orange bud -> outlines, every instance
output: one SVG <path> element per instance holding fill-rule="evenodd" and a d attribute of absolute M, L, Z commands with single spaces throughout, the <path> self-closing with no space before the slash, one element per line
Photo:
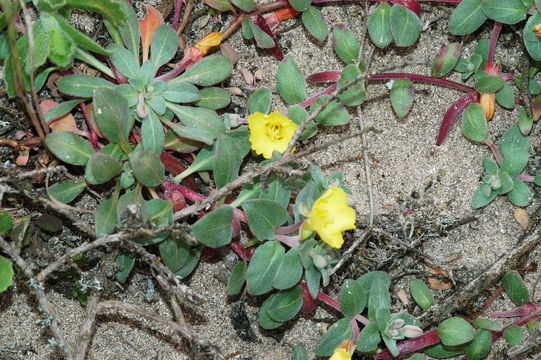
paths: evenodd
<path fill-rule="evenodd" d="M 532 29 L 537 32 L 537 36 L 541 37 L 541 24 L 539 24 L 534 26 L 533 25 Z"/>
<path fill-rule="evenodd" d="M 212 32 L 210 33 L 209 33 L 202 39 L 196 44 L 193 46 L 196 48 L 204 55 L 207 54 L 210 49 L 216 46 L 220 45 L 220 44 L 222 40 L 222 33 L 220 32 Z"/>
<path fill-rule="evenodd" d="M 300 14 L 301 13 L 297 11 L 291 7 L 287 7 L 282 9 L 281 9 L 274 12 L 279 21 L 283 21 L 286 20 L 293 18 Z"/>
<path fill-rule="evenodd" d="M 482 93 L 480 97 L 480 103 L 483 108 L 485 112 L 486 119 L 488 120 L 492 119 L 493 115 L 494 115 L 495 109 L 496 98 L 495 93 Z"/>

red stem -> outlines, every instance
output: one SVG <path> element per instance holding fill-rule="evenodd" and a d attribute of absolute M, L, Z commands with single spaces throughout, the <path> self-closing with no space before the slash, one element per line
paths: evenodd
<path fill-rule="evenodd" d="M 439 343 L 441 340 L 437 335 L 437 331 L 438 330 L 434 329 L 416 338 L 410 339 L 397 344 L 399 351 L 401 356 Z M 374 354 L 374 359 L 380 360 L 381 359 L 394 359 L 393 355 L 391 354 L 389 350 L 385 350 L 375 355 Z"/>
<path fill-rule="evenodd" d="M 92 125 L 90 119 L 87 109 L 86 104 L 83 102 L 79 104 L 80 108 L 87 125 L 90 134 L 89 139 L 92 145 L 95 149 L 95 150 L 99 150 L 98 139 L 98 138 L 97 134 Z"/>
<path fill-rule="evenodd" d="M 324 95 L 329 94 L 336 90 L 336 84 L 334 84 L 329 87 L 325 89 L 319 93 L 300 103 L 299 105 L 303 107 L 306 107 L 311 105 L 320 97 Z"/>
<path fill-rule="evenodd" d="M 175 7 L 174 14 L 172 22 L 172 28 L 175 30 L 177 30 L 180 20 L 180 12 L 182 7 L 183 1 L 184 0 L 177 0 Z"/>
<path fill-rule="evenodd" d="M 492 141 L 488 140 L 485 143 L 491 150 L 493 154 L 498 165 L 501 165 L 503 162 L 503 158 L 501 154 L 496 146 Z"/>
<path fill-rule="evenodd" d="M 494 24 L 491 35 L 489 45 L 489 50 L 487 63 L 487 67 L 491 67 L 493 63 L 494 55 L 497 41 L 499 37 L 502 27 L 502 23 L 495 21 Z"/>

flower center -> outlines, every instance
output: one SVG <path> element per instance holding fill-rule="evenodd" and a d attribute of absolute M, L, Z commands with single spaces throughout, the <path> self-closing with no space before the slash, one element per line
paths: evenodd
<path fill-rule="evenodd" d="M 283 139 L 283 129 L 282 125 L 277 122 L 270 122 L 266 124 L 265 131 L 266 136 L 272 141 L 278 141 Z"/>
<path fill-rule="evenodd" d="M 320 208 L 315 210 L 318 216 L 318 221 L 319 221 L 325 226 L 330 224 L 334 221 L 333 220 L 329 213 L 326 209 Z"/>

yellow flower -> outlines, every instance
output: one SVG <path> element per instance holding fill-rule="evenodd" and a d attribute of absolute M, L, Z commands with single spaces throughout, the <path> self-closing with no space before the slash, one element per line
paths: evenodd
<path fill-rule="evenodd" d="M 533 25 L 532 29 L 537 32 L 537 36 L 541 37 L 541 24 L 539 24 L 534 26 Z"/>
<path fill-rule="evenodd" d="M 271 158 L 274 151 L 283 152 L 286 150 L 290 141 L 298 127 L 293 121 L 279 113 L 274 112 L 269 115 L 257 112 L 252 114 L 248 118 L 248 124 L 250 132 L 250 136 L 249 140 L 252 145 L 251 147 L 257 154 L 262 155 L 267 159 Z"/>
<path fill-rule="evenodd" d="M 354 351 L 356 346 L 354 344 L 350 339 L 347 339 L 342 342 L 335 350 L 333 354 L 329 359 L 330 360 L 350 360 L 352 359 L 352 355 Z"/>
<path fill-rule="evenodd" d="M 316 231 L 322 240 L 330 246 L 334 248 L 341 248 L 344 241 L 342 235 L 342 231 L 350 230 L 355 228 L 355 210 L 347 204 L 347 198 L 346 194 L 342 188 L 336 186 L 332 186 L 321 196 L 316 200 L 303 226 L 303 230 L 307 230 Z"/>

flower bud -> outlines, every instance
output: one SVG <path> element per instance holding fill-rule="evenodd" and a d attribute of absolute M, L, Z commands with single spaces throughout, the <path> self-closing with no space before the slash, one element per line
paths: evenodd
<path fill-rule="evenodd" d="M 488 120 L 492 119 L 493 116 L 495 111 L 495 106 L 496 98 L 495 93 L 482 93 L 480 97 L 480 103 L 484 110 L 486 119 Z"/>

